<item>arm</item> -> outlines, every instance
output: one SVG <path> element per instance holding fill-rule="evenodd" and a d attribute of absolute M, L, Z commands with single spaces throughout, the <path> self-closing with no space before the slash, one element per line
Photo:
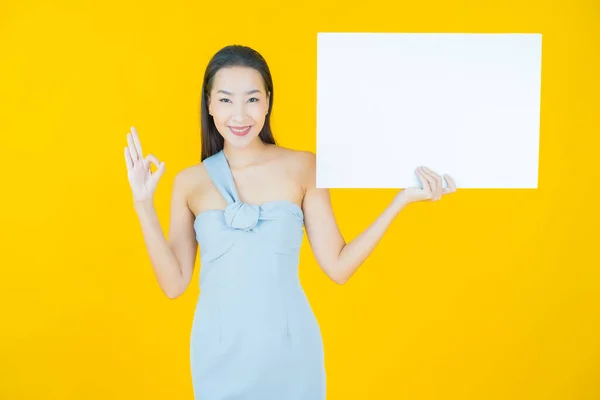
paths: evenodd
<path fill-rule="evenodd" d="M 180 296 L 186 289 L 190 283 L 196 258 L 197 246 L 193 227 L 194 215 L 187 206 L 186 185 L 184 173 L 180 172 L 174 179 L 171 207 L 171 217 L 168 243 L 165 238 L 153 203 L 148 201 L 135 203 L 135 209 L 140 221 L 146 246 L 157 281 L 164 294 L 169 298 L 174 299 Z"/>
<path fill-rule="evenodd" d="M 308 239 L 318 264 L 329 277 L 338 284 L 343 284 L 350 278 L 373 251 L 396 216 L 409 202 L 404 200 L 403 196 L 396 196 L 394 200 L 372 224 L 353 240 L 347 244 L 341 234 L 334 215 L 331 204 L 329 189 L 316 189 L 316 156 L 310 152 L 305 152 L 305 170 L 307 171 L 306 190 L 303 202 L 303 209 L 305 216 L 305 226 Z"/>

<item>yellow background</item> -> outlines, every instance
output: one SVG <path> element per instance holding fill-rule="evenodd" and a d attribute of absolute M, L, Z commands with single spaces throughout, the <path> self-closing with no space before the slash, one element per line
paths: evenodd
<path fill-rule="evenodd" d="M 166 162 L 167 170 L 156 195 L 156 206 L 166 233 L 172 180 L 176 172 L 200 160 L 199 103 L 202 76 L 208 59 L 224 45 L 236 43 L 252 46 L 267 58 L 275 81 L 274 133 L 282 146 L 315 151 L 316 32 L 389 32 L 543 33 L 543 53 L 539 190 L 461 190 L 440 202 L 412 204 L 400 213 L 373 254 L 345 286 L 330 282 L 316 264 L 305 237 L 301 255 L 300 277 L 322 328 L 326 354 L 329 399 L 600 399 L 599 177 L 600 5 L 599 1 L 365 1 L 170 1 L 162 5 L 142 1 L 90 2 L 4 0 L 0 4 L 0 131 L 1 170 L 0 241 L 0 399 L 192 399 L 189 365 L 189 336 L 198 287 L 198 263 L 190 289 L 174 302 L 163 296 L 155 280 L 132 203 L 123 153 L 129 126 L 137 126 L 145 150 Z M 334 209 L 346 240 L 351 240 L 372 222 L 395 195 L 395 190 L 335 190 L 331 190 Z"/>

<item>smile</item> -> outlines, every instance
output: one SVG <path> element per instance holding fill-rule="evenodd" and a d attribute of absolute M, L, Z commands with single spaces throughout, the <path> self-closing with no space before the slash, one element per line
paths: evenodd
<path fill-rule="evenodd" d="M 249 133 L 251 126 L 239 127 L 235 127 L 229 126 L 230 131 L 235 135 L 238 136 L 244 136 Z"/>

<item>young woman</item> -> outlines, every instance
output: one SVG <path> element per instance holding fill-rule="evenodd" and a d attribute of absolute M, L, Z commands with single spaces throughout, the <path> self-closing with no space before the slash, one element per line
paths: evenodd
<path fill-rule="evenodd" d="M 190 358 L 194 396 L 203 400 L 230 399 L 247 400 L 326 399 L 323 346 L 320 329 L 298 278 L 298 258 L 305 228 L 310 245 L 321 268 L 335 283 L 345 283 L 371 253 L 397 214 L 409 203 L 424 200 L 438 201 L 444 194 L 457 190 L 453 180 L 445 174 L 449 187 L 443 188 L 441 177 L 423 166 L 415 170 L 424 188 L 411 187 L 400 191 L 389 205 L 369 227 L 351 242 L 346 243 L 339 230 L 331 207 L 329 190 L 315 188 L 315 154 L 308 151 L 298 151 L 278 146 L 271 131 L 270 117 L 273 106 L 273 82 L 267 64 L 261 55 L 251 48 L 236 45 L 223 48 L 210 60 L 205 73 L 201 100 L 202 162 L 180 171 L 174 178 L 168 242 L 164 236 L 153 205 L 153 196 L 159 180 L 165 171 L 165 164 L 152 155 L 144 157 L 138 135 L 134 128 L 127 135 L 128 145 L 125 149 L 125 158 L 136 210 L 157 281 L 167 297 L 174 299 L 181 295 L 190 284 L 199 243 L 201 263 L 199 296 L 192 325 Z M 158 166 L 155 173 L 150 172 L 150 162 Z"/>

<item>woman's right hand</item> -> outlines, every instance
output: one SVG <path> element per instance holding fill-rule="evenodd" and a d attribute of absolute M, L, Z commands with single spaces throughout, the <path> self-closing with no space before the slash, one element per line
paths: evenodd
<path fill-rule="evenodd" d="M 144 159 L 141 144 L 136 129 L 131 126 L 131 131 L 127 135 L 128 146 L 125 147 L 125 158 L 128 174 L 128 178 L 132 191 L 135 203 L 144 202 L 153 200 L 153 196 L 160 178 L 163 174 L 165 170 L 165 162 L 159 162 L 155 155 L 150 154 Z M 152 174 L 149 168 L 152 162 L 158 169 Z"/>

